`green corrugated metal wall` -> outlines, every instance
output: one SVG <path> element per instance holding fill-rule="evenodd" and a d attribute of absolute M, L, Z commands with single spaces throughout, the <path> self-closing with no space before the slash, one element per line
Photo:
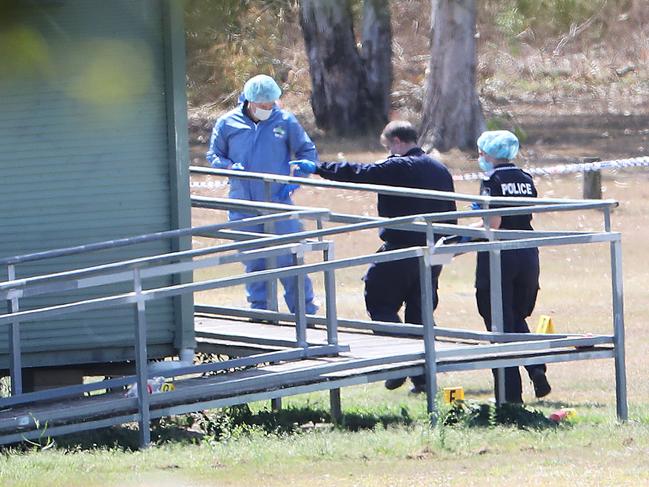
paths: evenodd
<path fill-rule="evenodd" d="M 172 178 L 168 135 L 166 87 L 162 1 L 152 0 L 51 0 L 13 9 L 3 23 L 0 39 L 6 45 L 0 74 L 0 257 L 8 256 L 172 229 Z M 35 365 L 120 360 L 131 357 L 135 322 L 132 306 L 67 316 L 45 322 L 24 323 L 21 328 L 25 365 Z M 166 241 L 115 250 L 17 266 L 17 277 L 51 272 L 170 251 L 170 243 Z M 158 354 L 172 353 L 176 327 L 172 300 L 147 304 L 149 347 Z M 47 296 L 20 302 L 21 309 L 97 296 L 95 291 L 61 296 Z M 0 333 L 0 368 L 7 365 L 7 333 Z M 145 283 L 145 287 L 170 283 L 159 280 Z M 131 291 L 127 284 L 110 290 Z M 0 269 L 0 277 L 6 278 L 6 269 Z"/>

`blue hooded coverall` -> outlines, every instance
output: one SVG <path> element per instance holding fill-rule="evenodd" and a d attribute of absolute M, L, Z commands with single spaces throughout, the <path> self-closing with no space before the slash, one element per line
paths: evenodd
<path fill-rule="evenodd" d="M 306 159 L 317 162 L 317 152 L 315 146 L 294 115 L 275 106 L 268 120 L 255 122 L 249 117 L 247 109 L 248 101 L 241 100 L 240 104 L 217 120 L 213 129 L 206 158 L 212 167 L 225 168 L 236 163 L 242 164 L 244 171 L 289 175 L 289 161 L 293 159 Z M 264 182 L 235 178 L 231 178 L 229 198 L 255 201 L 266 201 Z M 253 309 L 267 309 L 266 282 L 254 282 L 246 285 L 247 298 Z M 297 292 L 297 279 L 284 277 L 281 281 L 285 291 L 284 298 L 290 311 L 295 312 Z M 298 220 L 282 220 L 274 224 L 276 234 L 284 234 L 302 231 L 303 227 Z M 271 201 L 276 203 L 293 204 L 290 195 L 282 191 L 285 185 L 273 182 L 271 192 Z M 310 279 L 306 276 L 305 283 L 306 313 L 313 314 L 319 309 L 313 302 L 313 291 Z M 245 263 L 247 273 L 266 269 L 265 259 L 256 259 Z M 278 267 L 293 265 L 292 255 L 283 255 L 277 258 Z M 229 214 L 230 221 L 254 216 L 232 210 Z M 263 233 L 263 225 L 254 225 L 242 230 Z"/>

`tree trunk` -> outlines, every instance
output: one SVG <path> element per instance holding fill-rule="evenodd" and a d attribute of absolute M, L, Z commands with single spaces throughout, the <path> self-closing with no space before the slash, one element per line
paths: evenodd
<path fill-rule="evenodd" d="M 485 125 L 480 103 L 475 89 L 476 73 L 476 47 L 475 43 L 476 23 L 476 0 L 432 0 L 431 35 L 431 57 L 427 81 L 421 132 L 421 144 L 426 150 L 434 147 L 441 151 L 446 151 L 455 147 L 462 149 L 473 149 L 477 138 L 484 129 Z"/>
<path fill-rule="evenodd" d="M 300 19 L 309 61 L 312 86 L 311 102 L 318 127 L 342 135 L 362 134 L 373 131 L 387 120 L 386 101 L 381 97 L 377 97 L 375 90 L 378 82 L 370 88 L 364 63 L 356 46 L 350 0 L 301 0 L 300 5 Z M 372 37 L 369 50 L 373 55 L 376 50 L 374 37 Z M 385 82 L 379 86 L 385 87 Z"/>
<path fill-rule="evenodd" d="M 392 40 L 391 19 L 389 5 L 389 0 L 365 0 L 363 14 L 362 49 L 361 53 L 365 66 L 368 92 L 372 106 L 376 108 L 379 124 L 384 125 L 387 121 L 391 105 L 390 98 L 393 77 L 392 60 Z"/>

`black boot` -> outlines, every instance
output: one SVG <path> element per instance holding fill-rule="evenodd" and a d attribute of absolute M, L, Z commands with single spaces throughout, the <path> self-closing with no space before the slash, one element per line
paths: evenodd
<path fill-rule="evenodd" d="M 410 378 L 413 385 L 410 391 L 411 394 L 418 394 L 422 393 L 426 391 L 426 379 L 424 374 L 419 376 L 414 376 Z"/>
<path fill-rule="evenodd" d="M 542 398 L 550 394 L 551 388 L 544 371 L 539 369 L 536 369 L 530 373 L 530 377 L 532 381 L 534 389 L 535 395 L 538 398 Z"/>
<path fill-rule="evenodd" d="M 391 390 L 392 390 L 396 389 L 400 387 L 405 383 L 406 379 L 407 378 L 403 377 L 401 378 L 389 379 L 385 381 L 384 385 L 386 389 Z"/>

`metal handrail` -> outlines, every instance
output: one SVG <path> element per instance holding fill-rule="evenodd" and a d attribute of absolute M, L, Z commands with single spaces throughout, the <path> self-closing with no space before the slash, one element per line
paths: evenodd
<path fill-rule="evenodd" d="M 253 249 L 260 246 L 249 242 L 240 242 L 233 244 L 227 244 L 208 247 L 201 249 L 180 251 L 144 257 L 68 271 L 18 279 L 11 279 L 0 284 L 0 291 L 49 280 L 89 275 L 104 272 L 108 270 L 115 271 L 121 269 L 127 270 L 155 263 L 177 260 L 184 258 L 197 257 L 225 251 Z M 75 250 L 79 247 L 71 247 L 73 248 L 53 250 L 51 255 L 46 252 L 39 253 L 42 259 L 60 256 L 59 251 Z M 268 217 L 256 217 L 231 223 L 235 226 L 245 226 L 261 220 L 258 219 Z M 224 223 L 198 227 L 202 231 L 207 227 L 227 228 L 228 223 Z M 100 242 L 96 245 L 104 243 L 109 246 L 103 248 L 113 248 L 109 245 L 114 241 Z M 300 210 L 292 213 L 293 215 L 304 213 Z M 293 243 L 287 241 L 282 243 Z M 269 243 L 273 243 L 272 239 Z"/>
<path fill-rule="evenodd" d="M 281 245 L 257 250 L 245 250 L 239 253 L 198 260 L 194 263 L 182 262 L 171 264 L 163 264 L 152 267 L 140 267 L 131 264 L 122 266 L 118 264 L 111 264 L 40 276 L 5 282 L 0 284 L 0 299 L 21 298 L 71 290 L 83 289 L 128 281 L 132 280 L 132 269 L 139 267 L 142 278 L 158 277 L 205 268 L 217 265 L 228 264 L 290 253 L 294 254 L 300 251 L 323 251 L 329 246 L 329 242 L 323 241 L 316 241 Z M 149 264 L 153 261 L 145 260 L 144 263 Z M 63 283 L 51 281 L 65 280 Z"/>
<path fill-rule="evenodd" d="M 435 224 L 434 221 L 445 221 L 454 217 L 471 216 L 504 216 L 525 213 L 526 208 L 503 208 L 490 210 L 476 210 L 469 212 L 457 212 L 433 213 L 392 218 L 372 218 L 360 217 L 361 222 L 331 228 L 305 231 L 284 235 L 274 235 L 243 242 L 231 243 L 203 248 L 157 255 L 59 273 L 7 281 L 0 284 L 0 291 L 10 289 L 45 280 L 63 278 L 119 269 L 130 269 L 137 266 L 188 257 L 197 257 L 219 252 L 257 248 L 263 245 L 277 245 L 345 233 L 352 231 L 387 227 L 394 228 L 403 228 L 413 224 L 418 224 L 417 231 L 426 232 L 423 222 L 432 223 L 433 232 L 443 235 L 460 235 L 502 238 L 512 238 L 513 231 L 505 230 L 470 229 L 444 224 Z M 207 228 L 226 228 L 230 224 L 234 226 L 245 226 L 276 215 L 258 217 L 196 228 L 203 231 Z M 570 211 L 596 208 L 590 204 L 570 204 L 563 207 L 549 206 L 538 207 L 537 212 L 552 211 Z M 39 253 L 40 258 L 47 258 L 61 255 L 59 250 Z M 575 232 L 551 232 L 552 235 L 568 236 L 575 235 Z M 291 213 L 291 216 L 306 214 L 306 210 L 301 209 Z M 543 235 L 542 232 L 529 231 L 529 235 Z M 515 232 L 516 236 L 523 234 L 528 235 L 527 231 Z M 108 241 L 105 248 L 111 248 L 112 241 Z M 590 235 L 592 232 L 583 232 L 576 235 Z M 137 237 L 127 239 L 137 243 Z M 309 216 L 321 214 L 319 210 Z M 182 229 L 183 233 L 193 229 Z"/>
<path fill-rule="evenodd" d="M 237 222 L 223 223 L 158 232 L 148 234 L 68 247 L 33 253 L 0 258 L 0 265 L 10 265 L 72 255 L 133 245 L 155 241 L 194 235 L 201 232 L 241 226 L 248 226 L 270 222 L 285 218 L 291 219 L 300 218 L 319 218 L 326 217 L 330 211 L 323 209 L 305 208 L 293 209 L 280 215 L 270 215 L 241 220 Z"/>
<path fill-rule="evenodd" d="M 371 184 L 353 183 L 311 179 L 292 176 L 286 176 L 273 174 L 210 168 L 195 166 L 190 166 L 190 173 L 221 176 L 243 179 L 248 179 L 270 183 L 297 184 L 308 186 L 366 191 L 388 195 L 405 196 L 452 201 L 460 201 L 515 205 L 560 204 L 583 202 L 591 202 L 599 208 L 612 208 L 618 206 L 618 202 L 612 199 L 604 200 L 590 200 L 546 198 L 498 197 L 479 195 L 473 195 L 451 192 Z"/>
<path fill-rule="evenodd" d="M 376 254 L 371 254 L 283 268 L 257 271 L 235 276 L 208 280 L 195 283 L 187 283 L 142 290 L 141 294 L 144 301 L 173 297 L 186 293 L 200 292 L 214 289 L 241 285 L 251 281 L 288 277 L 375 263 L 427 256 L 433 260 L 434 255 L 427 253 L 428 247 L 415 246 L 409 248 L 387 251 Z M 434 253 L 440 255 L 440 262 L 431 265 L 439 265 L 444 262 L 443 255 L 453 256 L 460 253 L 496 250 L 508 250 L 549 246 L 610 242 L 620 241 L 621 235 L 616 232 L 606 233 L 602 232 L 583 235 L 572 235 L 560 237 L 548 237 L 501 241 L 493 241 L 453 244 L 435 248 Z M 72 312 L 78 312 L 134 303 L 136 298 L 133 292 L 93 299 L 36 309 L 0 315 L 0 325 L 9 323 L 17 319 L 21 321 L 32 318 L 57 316 Z M 190 269 L 200 265 L 200 261 L 190 262 Z"/>
<path fill-rule="evenodd" d="M 472 218 L 521 215 L 534 213 L 567 212 L 579 210 L 589 210 L 609 208 L 608 204 L 603 205 L 600 200 L 571 200 L 561 204 L 544 204 L 545 200 L 539 199 L 538 204 L 521 207 L 487 208 L 476 210 L 460 210 L 444 212 L 428 213 L 394 218 L 380 217 L 363 217 L 356 215 L 329 212 L 329 220 L 335 221 L 339 218 L 350 219 L 371 219 L 391 223 L 387 221 L 399 222 L 406 218 L 425 217 L 431 221 L 442 221 L 466 218 Z M 296 209 L 305 210 L 310 208 L 297 205 L 275 204 L 271 206 L 266 203 L 247 200 L 241 200 L 225 198 L 214 198 L 198 196 L 192 196 L 191 200 L 194 207 L 229 210 L 233 209 L 253 211 L 257 208 L 259 213 L 264 213 L 260 210 L 273 211 Z"/>
<path fill-rule="evenodd" d="M 0 323 L 9 325 L 12 333 L 17 333 L 23 323 L 37 319 L 96 309 L 100 309 L 129 304 L 135 305 L 137 310 L 135 376 L 129 378 L 134 379 L 138 387 L 137 404 L 140 417 L 141 442 L 145 444 L 149 442 L 150 404 L 146 386 L 150 375 L 147 364 L 148 356 L 146 349 L 146 301 L 165 297 L 160 295 L 150 295 L 142 286 L 142 280 L 148 270 L 149 275 L 169 275 L 217 264 L 265 257 L 287 251 L 296 256 L 296 261 L 300 264 L 304 248 L 327 249 L 332 243 L 324 241 L 315 241 L 254 250 L 213 259 L 204 259 L 178 264 L 162 265 L 157 268 L 142 269 L 137 267 L 127 271 L 91 278 L 84 277 L 84 286 L 80 285 L 81 279 L 73 279 L 74 271 L 66 274 L 67 281 L 42 285 L 32 295 L 58 291 L 65 287 L 72 289 L 132 280 L 134 292 L 23 311 L 12 306 L 10 312 L 0 316 Z M 328 333 L 329 345 L 311 347 L 306 340 L 306 322 L 304 305 L 298 304 L 296 318 L 296 335 L 297 355 L 291 351 L 283 351 L 276 360 L 290 360 L 303 357 L 335 353 L 346 349 L 337 344 L 335 315 L 328 320 L 327 327 L 334 329 Z M 0 399 L 0 407 L 43 399 L 59 398 L 90 391 L 125 385 L 126 377 L 102 384 L 77 386 L 62 388 L 35 394 L 23 394 L 21 385 L 12 388 L 12 398 L 5 400 Z M 21 375 L 20 340 L 11 339 L 11 369 L 12 386 L 16 385 L 15 378 Z M 169 377 L 191 373 L 199 373 L 201 369 L 192 366 L 158 374 Z M 154 289 L 159 292 L 167 289 L 169 297 L 194 292 L 190 289 L 164 286 Z M 22 297 L 20 289 L 10 289 L 9 293 L 12 304 Z M 254 273 L 244 277 L 244 281 L 254 279 Z M 224 365 L 211 364 L 212 369 L 216 370 Z M 28 279 L 18 283 L 23 286 L 30 283 Z M 31 283 L 38 281 L 39 277 L 31 278 Z M 301 276 L 299 268 L 295 273 Z M 83 269 L 76 274 L 87 272 Z"/>
<path fill-rule="evenodd" d="M 627 415 L 626 394 L 626 380 L 624 368 L 624 338 L 621 263 L 621 236 L 611 232 L 611 210 L 619 204 L 613 200 L 584 200 L 479 196 L 420 189 L 345 182 L 319 181 L 289 176 L 194 167 L 189 170 L 196 174 L 213 175 L 256 180 L 263 182 L 268 194 L 271 183 L 296 183 L 301 185 L 371 192 L 388 195 L 445 200 L 478 202 L 483 209 L 469 212 L 458 211 L 434 215 L 421 215 L 420 219 L 426 223 L 426 235 L 429 246 L 435 235 L 452 235 L 475 236 L 474 231 L 464 228 L 449 233 L 450 228 L 432 223 L 454 218 L 479 217 L 483 219 L 485 236 L 494 246 L 475 243 L 456 244 L 446 247 L 441 240 L 430 250 L 431 254 L 452 254 L 473 251 L 488 251 L 491 289 L 491 311 L 492 331 L 501 332 L 503 312 L 501 298 L 501 250 L 535 247 L 565 243 L 569 238 L 575 243 L 610 242 L 610 252 L 614 339 L 615 345 L 616 389 L 619 418 L 625 419 Z M 526 238 L 523 231 L 515 237 L 511 234 L 505 238 L 516 238 L 508 241 L 497 240 L 505 236 L 489 228 L 490 217 L 498 215 L 529 214 L 551 211 L 573 211 L 579 209 L 594 209 L 603 211 L 604 232 L 596 233 L 547 235 L 540 238 Z M 430 348 L 434 351 L 431 332 L 424 328 L 425 347 L 427 356 L 425 369 L 427 377 L 435 377 L 437 367 L 429 361 Z M 500 368 L 497 395 L 497 402 L 504 400 L 504 371 Z M 331 213 L 331 221 L 358 222 L 358 217 Z M 429 292 L 427 282 L 421 281 L 422 303 L 432 297 L 423 293 Z M 192 204 L 205 207 L 210 205 L 204 197 L 200 202 L 196 196 Z M 430 309 L 424 309 L 422 319 L 433 322 Z M 489 209 L 490 205 L 502 205 L 509 208 L 504 211 Z M 384 222 L 386 228 L 393 228 L 394 218 Z M 434 406 L 431 401 L 432 390 L 428 390 L 429 411 Z M 420 272 L 423 277 L 425 266 L 420 259 Z M 349 226 L 361 229 L 363 223 Z M 509 209 L 518 205 L 517 212 Z M 418 226 L 412 223 L 408 229 Z M 426 254 L 421 259 L 431 258 Z"/>

